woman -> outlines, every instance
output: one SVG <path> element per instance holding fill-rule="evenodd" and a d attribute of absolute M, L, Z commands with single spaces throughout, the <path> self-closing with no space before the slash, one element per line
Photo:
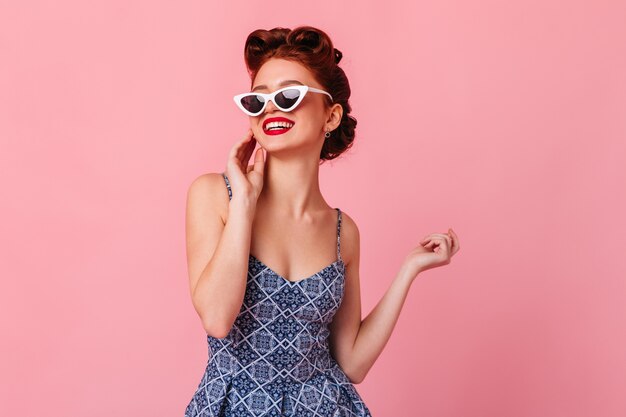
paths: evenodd
<path fill-rule="evenodd" d="M 318 178 L 320 161 L 333 159 L 349 148 L 354 140 L 356 121 L 351 115 L 349 82 L 338 64 L 342 57 L 325 32 L 309 26 L 293 29 L 254 30 L 245 43 L 245 58 L 252 82 L 251 92 L 235 96 L 236 105 L 249 116 L 250 128 L 246 136 L 231 148 L 225 172 L 200 175 L 189 188 L 187 207 L 187 248 L 192 301 L 206 331 L 210 351 L 208 364 L 198 387 L 186 409 L 185 416 L 372 416 L 353 384 L 362 382 L 389 338 L 413 280 L 422 271 L 448 263 L 460 246 L 455 232 L 430 234 L 407 256 L 394 282 L 373 311 L 362 322 L 359 277 L 359 231 L 353 219 L 340 209 L 328 206 L 320 191 Z M 247 166 L 257 142 L 261 145 L 254 155 L 254 164 Z"/>

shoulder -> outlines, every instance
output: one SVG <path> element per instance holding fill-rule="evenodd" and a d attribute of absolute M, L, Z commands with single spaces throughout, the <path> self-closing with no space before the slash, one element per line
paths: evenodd
<path fill-rule="evenodd" d="M 228 209 L 229 196 L 224 177 L 221 172 L 211 172 L 202 174 L 195 178 L 189 186 L 187 193 L 187 201 L 188 209 L 204 212 L 218 213 L 224 223 L 225 219 L 225 214 Z"/>
<path fill-rule="evenodd" d="M 358 259 L 360 247 L 360 233 L 356 221 L 348 214 L 345 211 L 341 210 L 340 248 L 341 255 L 347 265 L 354 259 Z"/>

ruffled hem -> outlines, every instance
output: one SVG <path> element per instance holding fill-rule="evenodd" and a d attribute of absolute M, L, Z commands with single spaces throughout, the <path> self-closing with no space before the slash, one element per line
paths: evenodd
<path fill-rule="evenodd" d="M 371 413 L 354 386 L 340 368 L 336 365 L 326 371 L 320 372 L 303 382 L 299 382 L 282 377 L 265 382 L 253 381 L 245 371 L 234 375 L 219 376 L 212 378 L 206 373 L 185 411 L 185 417 L 223 417 L 264 416 L 286 417 L 299 416 L 322 417 L 371 417 Z"/>

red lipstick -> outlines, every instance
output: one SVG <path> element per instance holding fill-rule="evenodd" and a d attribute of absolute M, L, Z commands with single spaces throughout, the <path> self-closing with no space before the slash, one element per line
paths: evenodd
<path fill-rule="evenodd" d="M 266 128 L 267 124 L 273 122 L 287 122 L 292 124 L 296 124 L 293 121 L 284 117 L 273 117 L 266 119 L 263 123 L 263 132 L 269 135 L 277 135 L 282 134 L 290 130 L 290 128 L 282 129 L 273 129 L 268 131 Z"/>

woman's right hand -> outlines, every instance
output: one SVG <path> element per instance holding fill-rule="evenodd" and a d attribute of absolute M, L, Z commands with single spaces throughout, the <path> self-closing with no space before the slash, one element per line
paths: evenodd
<path fill-rule="evenodd" d="M 231 149 L 229 155 L 225 172 L 231 185 L 232 198 L 242 198 L 250 201 L 255 204 L 260 194 L 263 187 L 265 159 L 264 149 L 260 148 L 256 151 L 253 165 L 248 165 L 249 160 L 255 147 L 257 142 L 253 135 L 252 129 L 249 129 L 244 138 L 236 143 Z"/>

